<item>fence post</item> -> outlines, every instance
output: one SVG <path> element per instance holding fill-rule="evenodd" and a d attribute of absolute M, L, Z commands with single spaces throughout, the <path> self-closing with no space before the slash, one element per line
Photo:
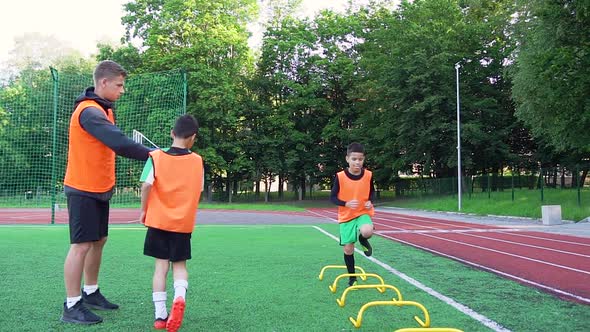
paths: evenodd
<path fill-rule="evenodd" d="M 514 202 L 515 198 L 514 181 L 514 166 L 512 166 L 511 169 L 511 186 L 512 198 L 512 202 Z"/>
<path fill-rule="evenodd" d="M 541 202 L 545 201 L 544 200 L 544 180 L 543 169 L 541 165 L 540 170 L 539 180 L 540 182 L 541 198 Z"/>
<path fill-rule="evenodd" d="M 576 178 L 577 190 L 577 194 L 578 206 L 581 206 L 581 194 L 580 179 L 581 181 L 579 174 L 579 167 L 577 164 L 576 169 Z"/>
<path fill-rule="evenodd" d="M 491 196 L 491 183 L 490 174 L 488 171 L 487 176 L 487 185 L 488 197 L 490 200 Z"/>
<path fill-rule="evenodd" d="M 51 183 L 52 187 L 51 192 L 51 224 L 55 224 L 55 217 L 56 193 L 57 190 L 56 185 L 57 184 L 56 177 L 56 171 L 57 129 L 57 116 L 58 96 L 58 92 L 59 78 L 58 71 L 54 68 L 50 66 L 50 71 L 52 76 L 53 84 L 53 120 L 52 147 L 51 170 Z"/>

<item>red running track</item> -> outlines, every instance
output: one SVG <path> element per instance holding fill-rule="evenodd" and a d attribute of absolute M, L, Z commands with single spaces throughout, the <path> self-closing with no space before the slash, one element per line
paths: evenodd
<path fill-rule="evenodd" d="M 502 227 L 383 212 L 377 212 L 373 219 L 377 235 L 435 253 L 498 274 L 553 294 L 561 298 L 585 304 L 590 304 L 590 238 L 586 238 L 531 231 L 525 231 L 508 227 Z M 328 218 L 336 219 L 336 209 L 314 209 L 313 212 Z"/>

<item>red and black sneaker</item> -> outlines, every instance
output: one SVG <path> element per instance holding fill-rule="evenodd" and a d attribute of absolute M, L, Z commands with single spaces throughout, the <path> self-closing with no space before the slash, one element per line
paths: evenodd
<path fill-rule="evenodd" d="M 154 329 L 162 330 L 166 329 L 167 325 L 167 318 L 163 319 L 164 318 L 156 318 L 154 322 Z"/>
<path fill-rule="evenodd" d="M 174 301 L 171 310 L 166 326 L 168 332 L 175 332 L 179 329 L 182 324 L 185 308 L 186 304 L 184 298 L 178 296 Z"/>

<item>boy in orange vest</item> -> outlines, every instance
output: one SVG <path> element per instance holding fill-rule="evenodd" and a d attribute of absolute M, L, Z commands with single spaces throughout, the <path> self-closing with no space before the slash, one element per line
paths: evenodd
<path fill-rule="evenodd" d="M 372 202 L 374 195 L 374 188 L 372 172 L 363 168 L 363 164 L 365 159 L 364 148 L 360 143 L 351 143 L 347 148 L 346 160 L 348 164 L 348 168 L 337 173 L 334 180 L 331 192 L 331 201 L 338 206 L 338 220 L 340 227 L 340 245 L 343 246 L 344 254 L 344 259 L 348 273 L 355 273 L 355 264 L 354 253 L 355 243 L 358 239 L 363 248 L 364 253 L 367 257 L 372 255 L 372 248 L 368 240 L 372 236 L 374 228 L 371 218 L 374 214 L 374 208 Z M 356 284 L 356 277 L 349 277 L 349 286 Z"/>
<path fill-rule="evenodd" d="M 176 331 L 180 328 L 184 316 L 186 291 L 188 287 L 188 274 L 185 262 L 191 258 L 191 236 L 194 228 L 197 209 L 203 185 L 203 164 L 201 156 L 190 151 L 195 141 L 198 130 L 198 123 L 191 115 L 184 115 L 178 118 L 171 133 L 173 144 L 169 149 L 152 151 L 142 174 L 141 205 L 140 221 L 148 228 L 144 245 L 144 255 L 155 257 L 155 269 L 153 277 L 153 300 L 155 308 L 155 317 L 154 328 Z M 174 284 L 174 299 L 169 317 L 166 308 L 166 280 L 170 264 L 172 265 Z"/>

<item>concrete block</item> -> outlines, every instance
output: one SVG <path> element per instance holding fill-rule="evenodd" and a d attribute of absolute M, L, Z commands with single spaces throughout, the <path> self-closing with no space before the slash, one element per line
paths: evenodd
<path fill-rule="evenodd" d="M 557 225 L 562 224 L 561 206 L 559 205 L 543 205 L 542 208 L 542 224 L 545 225 Z"/>

